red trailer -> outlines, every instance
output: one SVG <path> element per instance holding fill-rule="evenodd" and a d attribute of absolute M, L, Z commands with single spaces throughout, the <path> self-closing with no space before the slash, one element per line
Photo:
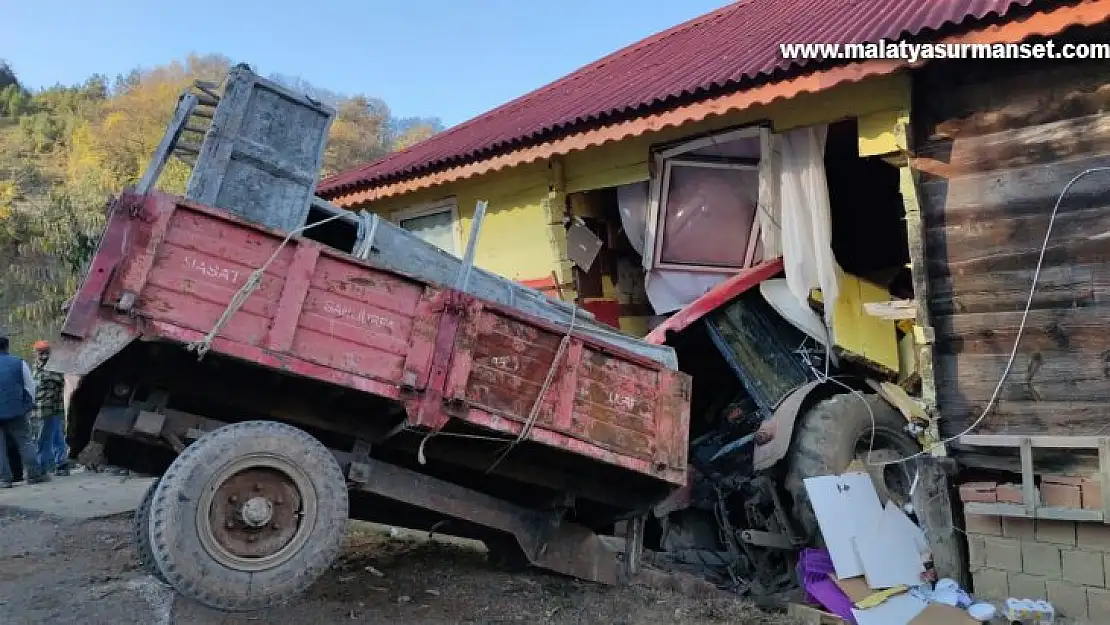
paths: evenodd
<path fill-rule="evenodd" d="M 348 516 L 484 539 L 496 553 L 521 555 L 535 565 L 608 584 L 619 580 L 618 560 L 595 535 L 623 519 L 638 519 L 687 479 L 690 377 L 574 326 L 553 322 L 345 254 L 315 241 L 255 225 L 216 208 L 153 192 L 123 195 L 113 204 L 99 248 L 70 310 L 50 368 L 84 377 L 72 400 L 70 439 L 87 463 L 109 462 L 162 476 L 140 510 L 138 540 L 143 562 L 180 592 L 221 609 L 253 609 L 286 600 L 307 586 L 330 565 L 340 546 Z M 636 546 L 643 523 L 631 522 L 630 544 Z"/>

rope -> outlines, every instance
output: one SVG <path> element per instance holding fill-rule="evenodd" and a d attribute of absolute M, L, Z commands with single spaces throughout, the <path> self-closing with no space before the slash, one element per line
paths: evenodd
<path fill-rule="evenodd" d="M 365 211 L 357 212 L 358 222 L 357 244 L 352 251 L 352 255 L 361 260 L 368 260 L 371 253 L 379 222 L 379 218 L 376 214 Z"/>
<path fill-rule="evenodd" d="M 555 376 L 557 370 L 568 348 L 576 325 L 578 306 L 574 305 L 572 309 L 572 316 L 566 333 L 562 339 L 531 409 L 528 418 L 517 437 L 511 441 L 500 455 L 487 470 L 487 474 L 493 471 L 500 463 L 517 445 L 528 437 L 538 419 L 543 400 Z"/>
<path fill-rule="evenodd" d="M 340 218 L 345 213 L 338 213 L 323 220 L 302 226 L 289 232 L 281 243 L 263 265 L 253 271 L 244 284 L 234 295 L 220 317 L 209 331 L 202 339 L 186 344 L 186 350 L 196 352 L 200 361 L 210 349 L 212 342 L 231 318 L 260 285 L 265 271 L 289 242 L 293 236 L 309 229 Z"/>

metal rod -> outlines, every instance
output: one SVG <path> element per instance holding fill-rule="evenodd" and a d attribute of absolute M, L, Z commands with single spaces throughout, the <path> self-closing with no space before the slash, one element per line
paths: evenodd
<path fill-rule="evenodd" d="M 480 232 L 486 211 L 488 202 L 484 200 L 477 201 L 469 235 L 458 278 L 456 282 L 456 289 L 465 292 L 469 279 L 470 273 L 474 263 L 474 258 Z"/>

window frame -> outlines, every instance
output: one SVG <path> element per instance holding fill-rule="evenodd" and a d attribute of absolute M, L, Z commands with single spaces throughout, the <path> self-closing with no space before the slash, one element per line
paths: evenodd
<path fill-rule="evenodd" d="M 707 136 L 655 151 L 652 156 L 653 171 L 650 179 L 645 253 L 643 257 L 644 268 L 648 270 L 662 269 L 713 273 L 736 272 L 751 267 L 761 234 L 759 214 L 764 198 L 760 198 L 757 187 L 757 204 L 742 266 L 675 263 L 662 261 L 662 248 L 665 235 L 664 226 L 666 213 L 665 208 L 671 180 L 671 172 L 675 166 L 711 169 L 731 169 L 757 171 L 760 180 L 770 173 L 770 128 L 764 124 Z M 696 150 L 744 138 L 760 138 L 760 155 L 758 159 L 735 157 L 710 157 L 694 155 L 682 156 Z"/>
<path fill-rule="evenodd" d="M 452 196 L 443 199 L 417 204 L 391 213 L 389 220 L 400 228 L 410 232 L 402 226 L 404 221 L 445 213 L 449 213 L 451 218 L 452 243 L 455 250 L 442 250 L 456 257 L 461 258 L 462 243 L 459 228 L 459 217 L 456 197 Z"/>

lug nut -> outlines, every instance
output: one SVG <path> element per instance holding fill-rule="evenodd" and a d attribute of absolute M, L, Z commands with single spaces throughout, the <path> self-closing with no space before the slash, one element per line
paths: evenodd
<path fill-rule="evenodd" d="M 235 525 L 233 521 L 229 520 L 226 523 L 227 530 L 228 529 L 234 529 Z"/>
<path fill-rule="evenodd" d="M 230 503 L 234 504 L 238 502 L 238 497 L 234 495 L 232 495 L 227 499 Z"/>
<path fill-rule="evenodd" d="M 257 535 L 252 534 L 247 537 L 248 542 L 256 542 L 258 538 Z"/>
<path fill-rule="evenodd" d="M 276 522 L 275 521 L 272 525 L 272 529 L 276 530 L 280 530 L 281 528 L 280 524 Z"/>
<path fill-rule="evenodd" d="M 260 491 L 261 489 L 261 485 L 257 482 L 253 484 L 253 490 L 256 491 Z"/>

